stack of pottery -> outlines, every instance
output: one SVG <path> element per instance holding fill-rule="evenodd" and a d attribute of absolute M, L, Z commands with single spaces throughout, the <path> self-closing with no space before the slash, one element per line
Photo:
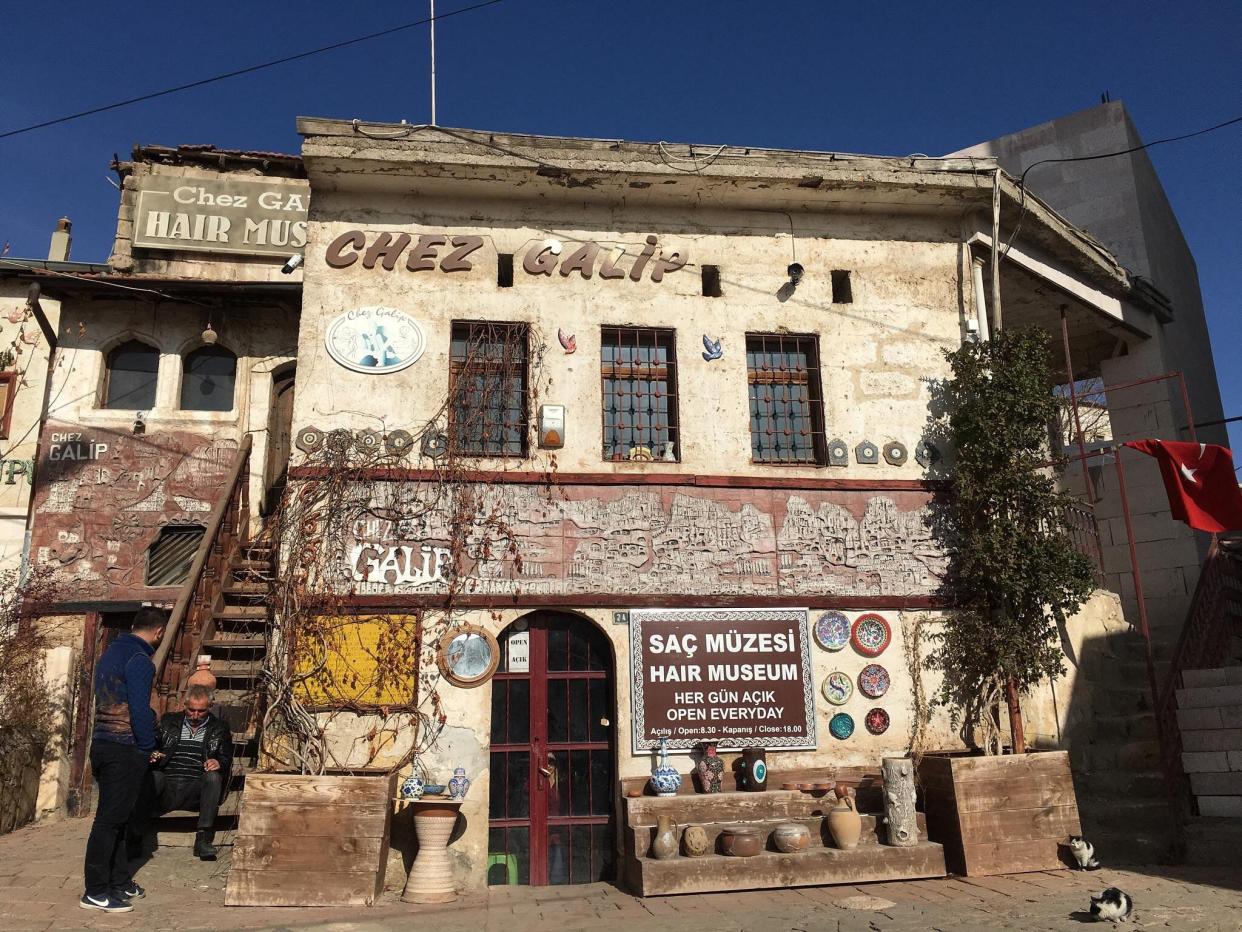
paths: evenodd
<path fill-rule="evenodd" d="M 717 754 L 716 744 L 708 743 L 705 747 L 704 756 L 697 765 L 696 770 L 702 792 L 707 793 L 720 793 L 724 768 L 724 762 Z"/>
<path fill-rule="evenodd" d="M 682 781 L 681 776 L 675 768 L 670 765 L 667 750 L 667 738 L 661 737 L 658 763 L 652 768 L 651 785 L 656 795 L 660 797 L 675 797 Z"/>
<path fill-rule="evenodd" d="M 839 848 L 849 850 L 857 847 L 861 834 L 861 819 L 856 809 L 855 802 L 851 795 L 852 791 L 844 784 L 839 783 L 836 788 L 837 804 L 827 813 L 827 823 L 835 845 Z"/>

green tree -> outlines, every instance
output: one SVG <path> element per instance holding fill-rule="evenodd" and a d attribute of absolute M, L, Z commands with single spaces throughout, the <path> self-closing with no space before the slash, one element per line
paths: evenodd
<path fill-rule="evenodd" d="M 1053 396 L 1047 334 L 1039 329 L 1003 330 L 990 341 L 968 343 L 947 355 L 953 377 L 944 384 L 943 411 L 937 426 L 955 453 L 951 484 L 942 515 L 954 555 L 947 587 L 953 604 L 928 661 L 945 675 L 940 698 L 952 707 L 963 725 L 995 735 L 991 714 L 1002 695 L 1007 699 L 1016 752 L 1024 751 L 1018 693 L 1064 672 L 1057 627 L 1088 598 L 1094 586 L 1091 562 L 1074 547 L 1063 509 L 1070 495 L 1058 491 L 1049 464 L 1049 425 L 1057 422 L 1058 400 Z M 988 740 L 989 753 L 997 742 Z"/>

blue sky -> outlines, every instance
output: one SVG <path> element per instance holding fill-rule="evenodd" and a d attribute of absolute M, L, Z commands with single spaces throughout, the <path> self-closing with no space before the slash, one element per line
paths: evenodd
<path fill-rule="evenodd" d="M 830 4 L 810 2 L 631 2 L 608 6 L 569 0 L 508 0 L 443 22 L 437 29 L 439 120 L 444 125 L 537 133 L 835 150 L 884 154 L 943 153 L 1094 105 L 1105 90 L 1126 103 L 1144 139 L 1175 135 L 1242 115 L 1242 4 L 1230 0 L 1179 3 L 1057 2 L 930 7 L 922 3 Z M 124 157 L 134 143 L 209 143 L 224 147 L 297 152 L 296 115 L 426 122 L 429 117 L 427 30 L 421 27 L 362 45 L 0 142 L 0 242 L 12 242 L 11 256 L 43 257 L 56 219 L 67 214 L 74 220 L 74 259 L 106 260 L 115 223 L 117 193 L 107 166 L 114 152 Z M 0 131 L 418 19 L 427 5 L 390 2 L 202 5 L 172 0 L 122 9 L 99 3 L 9 5 L 3 20 L 9 40 L 0 59 Z M 1242 340 L 1235 275 L 1242 259 L 1241 124 L 1196 140 L 1157 148 L 1151 153 L 1199 266 L 1226 414 L 1242 415 L 1242 368 L 1232 364 Z M 471 0 L 438 0 L 441 15 Z M 1233 425 L 1234 446 L 1242 445 L 1242 425 Z"/>

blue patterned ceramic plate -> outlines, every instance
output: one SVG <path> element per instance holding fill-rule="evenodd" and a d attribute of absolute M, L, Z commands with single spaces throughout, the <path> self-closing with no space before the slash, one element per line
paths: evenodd
<path fill-rule="evenodd" d="M 850 639 L 851 629 L 849 621 L 845 615 L 838 611 L 829 611 L 820 615 L 814 626 L 814 635 L 817 642 L 822 648 L 831 651 L 838 651 L 844 648 Z"/>
<path fill-rule="evenodd" d="M 830 722 L 829 727 L 830 733 L 836 738 L 844 740 L 850 737 L 854 733 L 855 725 L 853 717 L 846 713 L 842 712 L 834 715 Z"/>
<path fill-rule="evenodd" d="M 821 690 L 826 700 L 830 703 L 837 706 L 844 705 L 850 698 L 854 690 L 854 685 L 848 675 L 840 671 L 834 671 L 825 678 L 822 684 Z"/>
<path fill-rule="evenodd" d="M 865 696 L 872 699 L 878 699 L 886 693 L 890 685 L 890 677 L 887 671 L 883 666 L 874 663 L 866 665 L 858 675 L 858 683 L 860 692 Z"/>

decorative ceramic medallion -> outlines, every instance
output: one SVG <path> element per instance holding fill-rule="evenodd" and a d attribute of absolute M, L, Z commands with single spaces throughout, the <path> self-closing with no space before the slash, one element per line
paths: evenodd
<path fill-rule="evenodd" d="M 847 674 L 840 671 L 834 671 L 825 678 L 822 684 L 821 691 L 827 701 L 832 704 L 839 706 L 844 704 L 851 698 L 854 688 L 853 683 Z"/>
<path fill-rule="evenodd" d="M 860 692 L 867 697 L 873 699 L 881 698 L 887 691 L 890 684 L 890 677 L 887 671 L 883 666 L 874 663 L 866 665 L 858 675 L 858 684 Z"/>
<path fill-rule="evenodd" d="M 437 460 L 441 458 L 447 453 L 448 441 L 447 435 L 442 431 L 435 429 L 429 429 L 422 436 L 421 451 L 424 456 Z"/>
<path fill-rule="evenodd" d="M 855 454 L 856 462 L 863 465 L 878 465 L 880 452 L 878 447 L 874 443 L 864 440 L 855 447 Z"/>
<path fill-rule="evenodd" d="M 830 732 L 835 738 L 843 740 L 848 738 L 854 733 L 855 725 L 853 718 L 847 713 L 842 712 L 834 715 L 830 722 L 829 727 Z"/>
<path fill-rule="evenodd" d="M 882 452 L 885 460 L 891 465 L 896 466 L 900 466 L 905 464 L 908 457 L 907 448 L 901 443 L 897 441 L 890 441 L 884 445 Z"/>
<path fill-rule="evenodd" d="M 829 466 L 848 466 L 849 462 L 849 447 L 842 439 L 835 439 L 830 441 L 827 447 Z"/>
<path fill-rule="evenodd" d="M 401 456 L 407 453 L 413 445 L 413 439 L 410 433 L 405 430 L 399 429 L 391 432 L 385 437 L 385 444 L 389 453 L 394 455 Z"/>
<path fill-rule="evenodd" d="M 426 346 L 426 340 L 421 327 L 409 314 L 395 308 L 370 306 L 357 308 L 338 315 L 329 322 L 325 335 L 325 343 L 329 355 L 341 365 L 354 371 L 373 374 L 397 371 L 410 366 L 420 358 Z"/>
<path fill-rule="evenodd" d="M 865 726 L 868 732 L 874 735 L 879 735 L 884 733 L 889 728 L 890 722 L 890 717 L 886 710 L 882 708 L 876 707 L 867 712 L 865 718 Z"/>
<path fill-rule="evenodd" d="M 323 431 L 314 427 L 307 427 L 300 430 L 295 437 L 295 445 L 300 450 L 306 453 L 313 453 L 322 448 L 325 439 Z"/>
<path fill-rule="evenodd" d="M 854 622 L 852 632 L 852 644 L 857 652 L 868 657 L 877 657 L 887 648 L 891 640 L 891 630 L 887 621 L 880 614 L 868 613 L 859 616 Z"/>
<path fill-rule="evenodd" d="M 815 622 L 814 633 L 816 642 L 823 648 L 830 651 L 838 651 L 842 649 L 849 643 L 851 630 L 849 620 L 841 611 L 825 611 Z"/>
<path fill-rule="evenodd" d="M 920 441 L 916 447 L 915 456 L 917 462 L 922 466 L 927 467 L 935 464 L 941 459 L 939 451 L 935 446 L 924 441 Z"/>

